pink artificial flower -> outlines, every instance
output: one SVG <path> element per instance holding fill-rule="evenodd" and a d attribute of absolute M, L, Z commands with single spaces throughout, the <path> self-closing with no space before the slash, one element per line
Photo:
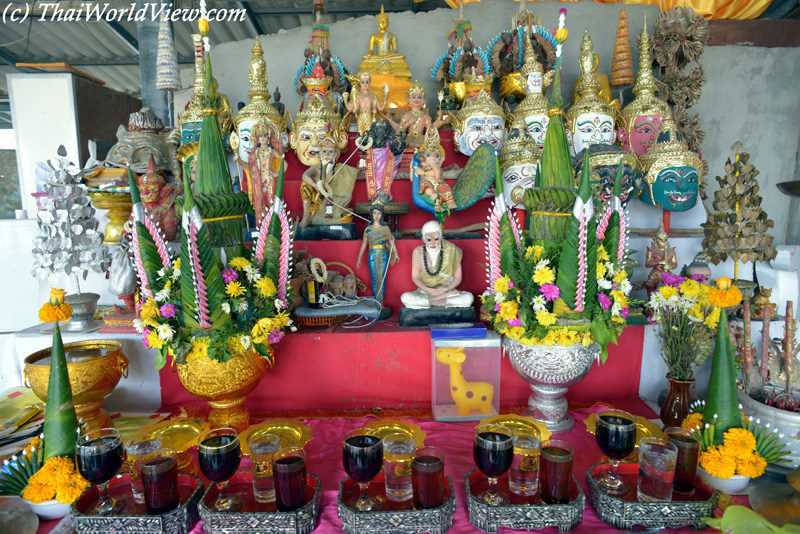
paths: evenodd
<path fill-rule="evenodd" d="M 513 281 L 509 281 L 508 286 L 510 287 L 508 288 L 513 288 L 515 285 Z"/>
<path fill-rule="evenodd" d="M 701 283 L 704 283 L 707 277 L 706 275 L 702 274 L 693 274 L 695 275 L 691 275 L 691 279 Z"/>
<path fill-rule="evenodd" d="M 604 293 L 599 293 L 598 296 L 598 300 L 602 308 L 606 311 L 611 307 L 611 299 Z"/>
<path fill-rule="evenodd" d="M 682 276 L 675 275 L 669 272 L 664 272 L 661 274 L 661 278 L 664 284 L 670 286 L 677 288 L 686 280 Z"/>
<path fill-rule="evenodd" d="M 233 268 L 227 268 L 222 271 L 222 276 L 225 283 L 227 284 L 238 280 L 238 274 Z"/>
<path fill-rule="evenodd" d="M 623 319 L 626 319 L 628 315 L 630 307 L 631 306 L 627 306 L 621 310 L 621 315 Z"/>
<path fill-rule="evenodd" d="M 550 302 L 554 301 L 558 299 L 560 295 L 560 291 L 558 287 L 554 284 L 546 284 L 540 287 L 540 292 L 544 295 L 546 300 Z"/>
<path fill-rule="evenodd" d="M 175 317 L 177 313 L 176 307 L 172 304 L 165 304 L 160 307 L 159 310 L 163 318 L 169 319 Z"/>
<path fill-rule="evenodd" d="M 500 312 L 500 308 L 501 309 L 499 305 L 496 305 L 494 309 L 495 312 Z"/>
<path fill-rule="evenodd" d="M 508 321 L 508 325 L 512 327 L 522 327 L 521 320 L 517 318 L 518 319 L 513 319 Z"/>
<path fill-rule="evenodd" d="M 147 349 L 151 348 L 148 342 L 148 335 L 150 334 L 150 330 L 148 329 L 144 329 L 141 335 L 143 344 Z"/>
<path fill-rule="evenodd" d="M 269 335 L 268 340 L 271 344 L 275 344 L 279 342 L 282 338 L 284 336 L 284 332 L 277 328 L 272 331 L 273 332 Z"/>
<path fill-rule="evenodd" d="M 567 12 L 567 8 L 563 7 L 559 9 L 559 14 L 566 14 Z"/>

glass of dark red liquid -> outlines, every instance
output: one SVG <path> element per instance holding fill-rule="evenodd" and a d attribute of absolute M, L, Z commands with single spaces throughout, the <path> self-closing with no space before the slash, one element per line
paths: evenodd
<path fill-rule="evenodd" d="M 542 442 L 540 456 L 540 490 L 541 500 L 546 504 L 566 504 L 570 502 L 572 483 L 572 478 L 574 455 L 574 449 L 568 442 L 553 439 Z"/>
<path fill-rule="evenodd" d="M 625 494 L 631 486 L 617 475 L 618 463 L 633 452 L 636 444 L 636 421 L 635 416 L 620 410 L 608 409 L 598 412 L 595 433 L 596 443 L 609 460 L 610 466 L 610 471 L 596 480 L 600 488 L 610 494 L 618 495 Z"/>
<path fill-rule="evenodd" d="M 288 512 L 298 509 L 304 504 L 306 497 L 306 455 L 304 449 L 297 447 L 285 447 L 274 453 L 272 457 L 273 475 L 275 490 L 276 505 L 279 512 Z"/>
<path fill-rule="evenodd" d="M 161 448 L 146 454 L 139 459 L 140 474 L 142 479 L 145 507 L 149 515 L 156 515 L 165 513 L 175 509 L 179 506 L 177 452 L 171 448 Z"/>
<path fill-rule="evenodd" d="M 513 459 L 513 432 L 505 426 L 493 424 L 484 424 L 476 427 L 475 432 L 473 450 L 474 459 L 477 467 L 488 478 L 488 487 L 487 491 L 479 495 L 478 499 L 492 505 L 508 504 L 508 497 L 497 492 L 497 480 L 510 469 Z"/>
<path fill-rule="evenodd" d="M 201 435 L 198 441 L 198 458 L 201 471 L 206 477 L 217 485 L 218 497 L 213 506 L 214 511 L 227 512 L 234 512 L 240 509 L 242 505 L 241 499 L 233 495 L 228 495 L 227 490 L 228 481 L 236 472 L 240 464 L 241 450 L 237 431 L 226 427 L 211 430 Z"/>
<path fill-rule="evenodd" d="M 442 505 L 444 485 L 444 463 L 445 455 L 443 451 L 437 447 L 428 446 L 417 448 L 411 465 L 412 494 L 414 509 L 436 508 Z"/>
<path fill-rule="evenodd" d="M 99 497 L 97 505 L 90 513 L 100 515 L 109 515 L 119 513 L 125 506 L 124 502 L 115 501 L 108 495 L 108 483 L 116 475 L 123 463 L 123 445 L 119 431 L 113 428 L 105 428 L 81 434 L 76 444 L 76 461 L 79 472 L 85 479 L 98 487 Z"/>
<path fill-rule="evenodd" d="M 343 462 L 345 470 L 349 476 L 359 484 L 360 492 L 359 497 L 348 504 L 359 511 L 377 511 L 381 509 L 381 503 L 368 495 L 369 482 L 379 473 L 383 464 L 383 447 L 381 433 L 371 428 L 362 427 L 348 432 L 345 436 L 343 444 Z"/>
<path fill-rule="evenodd" d="M 675 495 L 687 497 L 693 496 L 696 490 L 696 485 L 697 471 L 699 463 L 700 443 L 698 434 L 691 430 L 678 427 L 669 427 L 664 430 L 669 442 L 673 444 L 677 449 L 677 456 L 674 479 L 673 492 Z"/>

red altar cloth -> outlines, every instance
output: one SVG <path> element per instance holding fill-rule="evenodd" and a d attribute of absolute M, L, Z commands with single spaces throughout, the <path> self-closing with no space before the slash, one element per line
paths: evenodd
<path fill-rule="evenodd" d="M 247 404 L 251 412 L 278 411 L 312 412 L 316 410 L 401 409 L 431 409 L 431 367 L 430 338 L 427 328 L 401 329 L 392 319 L 369 329 L 346 329 L 342 327 L 305 329 L 288 335 L 276 346 L 276 363 L 253 392 L 248 395 Z M 574 403 L 592 404 L 600 399 L 610 400 L 637 396 L 641 369 L 644 328 L 641 324 L 626 327 L 617 345 L 609 345 L 609 357 L 605 364 L 593 367 L 583 381 L 568 389 L 567 398 Z M 501 361 L 500 407 L 525 406 L 531 392 L 528 383 L 521 379 L 504 355 Z M 160 372 L 162 406 L 167 410 L 176 410 L 180 407 L 206 405 L 186 392 L 177 375 L 166 366 Z"/>

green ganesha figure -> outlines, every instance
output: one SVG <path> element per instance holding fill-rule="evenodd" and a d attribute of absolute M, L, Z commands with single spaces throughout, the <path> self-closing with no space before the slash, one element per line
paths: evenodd
<path fill-rule="evenodd" d="M 689 149 L 686 143 L 681 139 L 673 120 L 667 116 L 663 122 L 655 144 L 640 158 L 644 175 L 644 189 L 639 198 L 645 203 L 668 211 L 683 212 L 692 209 L 697 203 L 698 192 L 703 176 L 703 165 L 698 155 Z"/>

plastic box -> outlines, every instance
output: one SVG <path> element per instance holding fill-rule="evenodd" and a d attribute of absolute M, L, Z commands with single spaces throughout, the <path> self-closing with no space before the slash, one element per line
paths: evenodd
<path fill-rule="evenodd" d="M 435 420 L 442 421 L 475 421 L 499 413 L 501 340 L 499 335 L 494 332 L 489 332 L 483 337 L 437 337 L 435 331 L 431 329 L 432 377 L 432 409 Z"/>

